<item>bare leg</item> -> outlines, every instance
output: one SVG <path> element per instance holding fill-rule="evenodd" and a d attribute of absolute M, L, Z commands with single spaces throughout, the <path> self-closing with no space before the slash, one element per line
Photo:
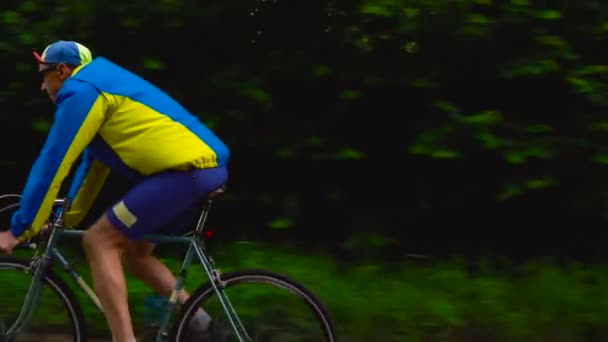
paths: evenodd
<path fill-rule="evenodd" d="M 150 242 L 142 241 L 129 241 L 126 246 L 123 258 L 124 265 L 129 272 L 147 285 L 158 294 L 167 297 L 172 293 L 176 283 L 175 275 L 157 258 L 152 254 L 155 244 Z M 180 292 L 178 300 L 181 305 L 187 300 L 190 295 L 184 290 Z"/>
<path fill-rule="evenodd" d="M 157 293 L 168 298 L 174 289 L 176 284 L 176 279 L 172 272 L 159 259 L 151 254 L 155 246 L 153 243 L 145 241 L 129 241 L 126 246 L 123 261 L 126 267 L 129 272 L 147 285 Z M 190 328 L 197 330 L 206 330 L 212 318 L 200 307 L 190 323 Z M 178 295 L 178 303 L 183 304 L 188 300 L 189 295 L 183 288 Z"/>
<path fill-rule="evenodd" d="M 107 321 L 111 331 L 113 342 L 130 342 L 135 341 L 134 333 L 128 306 L 126 283 L 121 262 L 121 253 L 128 240 L 120 231 L 114 227 L 104 214 L 84 235 L 83 244 L 88 260 L 96 293 L 101 303 Z"/>

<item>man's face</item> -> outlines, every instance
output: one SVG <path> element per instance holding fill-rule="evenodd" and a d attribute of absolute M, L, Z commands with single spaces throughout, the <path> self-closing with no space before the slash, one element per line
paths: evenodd
<path fill-rule="evenodd" d="M 41 91 L 45 92 L 49 97 L 54 104 L 56 96 L 65 80 L 69 75 L 70 71 L 65 64 L 59 63 L 61 64 L 39 64 L 39 71 L 43 79 L 41 86 Z"/>

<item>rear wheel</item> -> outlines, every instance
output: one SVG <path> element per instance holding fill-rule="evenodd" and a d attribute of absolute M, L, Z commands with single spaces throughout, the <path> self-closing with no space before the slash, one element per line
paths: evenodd
<path fill-rule="evenodd" d="M 283 342 L 296 341 L 323 341 L 332 342 L 336 341 L 333 321 L 321 301 L 309 290 L 299 283 L 285 276 L 268 271 L 255 269 L 223 274 L 220 277 L 224 286 L 224 291 L 242 323 L 251 341 L 279 341 Z M 196 341 L 195 336 L 189 336 L 188 327 L 191 319 L 198 308 L 203 308 L 218 322 L 230 330 L 230 326 L 217 295 L 211 284 L 207 284 L 195 291 L 184 305 L 175 322 L 170 335 L 170 341 Z"/>

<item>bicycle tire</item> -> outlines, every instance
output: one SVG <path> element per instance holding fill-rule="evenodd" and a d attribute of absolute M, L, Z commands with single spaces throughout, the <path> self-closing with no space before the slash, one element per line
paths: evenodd
<path fill-rule="evenodd" d="M 221 275 L 221 280 L 225 285 L 225 289 L 248 283 L 260 283 L 281 288 L 287 290 L 296 295 L 305 302 L 312 311 L 323 331 L 325 341 L 334 342 L 337 340 L 335 334 L 335 325 L 325 306 L 322 302 L 315 294 L 300 283 L 287 276 L 279 274 L 263 269 L 249 269 L 226 273 Z M 216 295 L 211 283 L 207 283 L 194 291 L 190 297 L 184 304 L 178 314 L 170 331 L 169 340 L 177 342 L 185 341 L 185 329 L 193 310 L 197 309 L 203 303 Z"/>
<path fill-rule="evenodd" d="M 49 270 L 43 275 L 42 283 L 52 289 L 61 301 L 67 310 L 70 321 L 72 325 L 73 337 L 74 342 L 87 342 L 87 328 L 84 316 L 79 303 L 74 294 L 64 281 L 53 272 Z M 30 264 L 30 260 L 25 258 L 10 256 L 0 256 L 0 272 L 7 269 L 12 269 L 27 272 Z M 28 274 L 33 275 L 28 272 Z"/>

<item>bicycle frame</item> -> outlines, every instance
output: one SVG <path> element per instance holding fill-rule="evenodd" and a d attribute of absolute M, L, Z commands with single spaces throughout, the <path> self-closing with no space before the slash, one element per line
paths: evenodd
<path fill-rule="evenodd" d="M 169 325 L 172 317 L 175 313 L 179 293 L 183 290 L 184 283 L 189 269 L 195 256 L 197 257 L 214 289 L 231 326 L 239 341 L 249 340 L 248 334 L 223 290 L 223 285 L 219 270 L 215 269 L 212 260 L 204 253 L 204 244 L 201 238 L 211 201 L 209 199 L 201 214 L 195 231 L 192 236 L 145 235 L 144 240 L 160 244 L 180 244 L 188 246 L 180 271 L 176 276 L 176 285 L 172 292 L 166 305 L 156 339 L 159 342 L 168 336 Z M 54 201 L 56 205 L 60 205 L 64 208 L 49 229 L 48 238 L 42 247 L 38 247 L 41 252 L 31 260 L 30 270 L 34 275 L 20 313 L 14 325 L 6 334 L 9 340 L 17 335 L 27 324 L 31 318 L 40 300 L 41 281 L 44 274 L 53 262 L 57 261 L 102 313 L 103 311 L 100 301 L 93 290 L 81 276 L 74 269 L 66 258 L 62 255 L 57 246 L 60 240 L 65 237 L 83 237 L 84 231 L 80 230 L 67 230 L 62 228 L 63 218 L 63 213 L 67 212 L 68 203 L 67 199 Z"/>

